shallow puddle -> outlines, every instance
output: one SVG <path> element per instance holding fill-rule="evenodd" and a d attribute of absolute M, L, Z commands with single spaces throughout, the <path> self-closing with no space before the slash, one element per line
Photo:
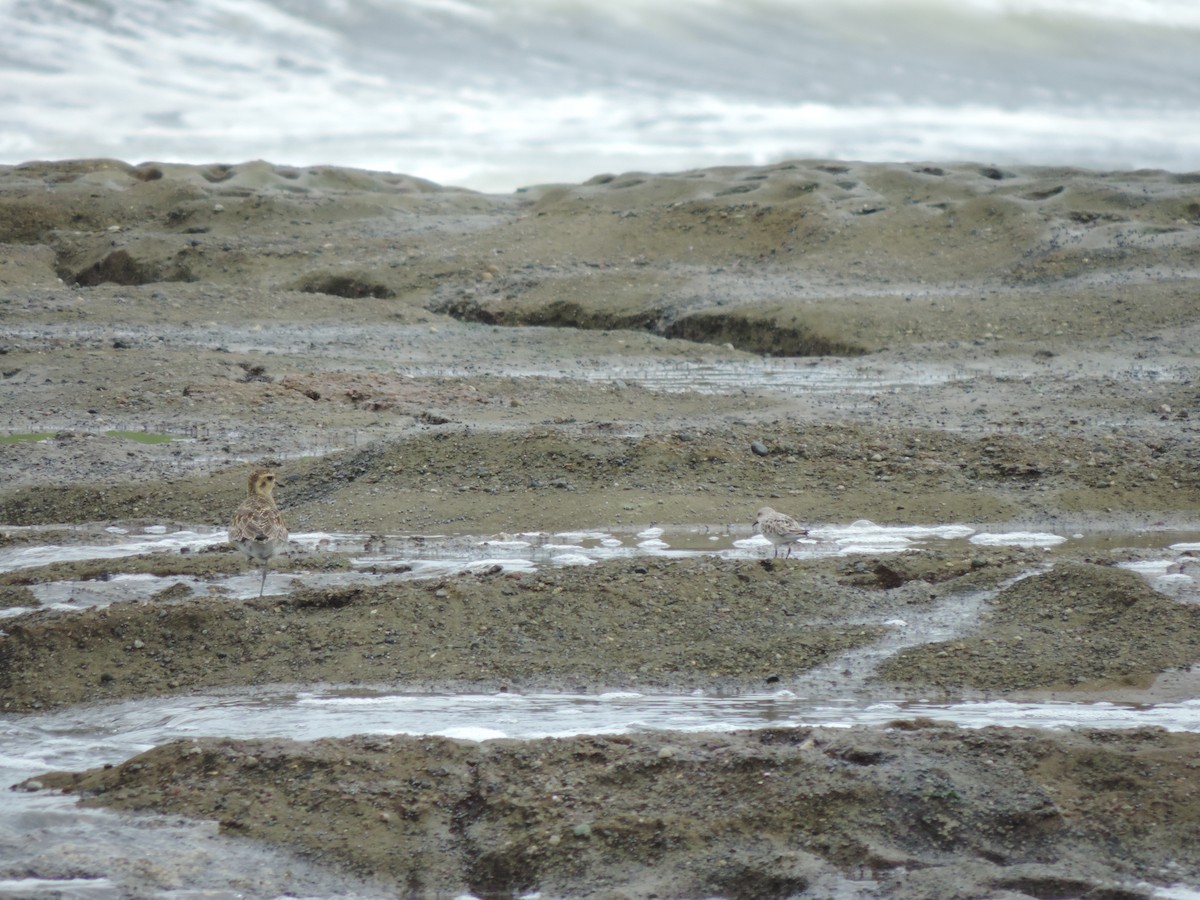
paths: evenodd
<path fill-rule="evenodd" d="M 346 553 L 352 558 L 350 571 L 270 573 L 266 583 L 267 593 L 284 593 L 297 583 L 316 588 L 440 577 L 471 571 L 527 572 L 549 567 L 589 565 L 613 559 L 680 558 L 708 555 L 726 559 L 761 559 L 773 555 L 770 543 L 743 525 L 689 524 L 682 525 L 623 527 L 556 533 L 534 532 L 485 536 L 444 534 L 386 536 L 320 532 L 293 534 L 289 554 L 303 566 L 304 555 L 316 552 Z M 931 548 L 962 550 L 962 546 L 1042 548 L 1049 553 L 1062 547 L 1127 548 L 1144 556 L 1128 564 L 1163 592 L 1184 602 L 1200 602 L 1200 588 L 1193 576 L 1200 573 L 1200 534 L 1190 532 L 1090 535 L 1035 531 L 981 530 L 965 524 L 882 526 L 863 519 L 850 524 L 813 527 L 808 538 L 792 547 L 792 559 L 884 554 Z M 0 548 L 0 573 L 65 562 L 120 558 L 152 553 L 194 553 L 226 545 L 224 529 L 182 528 L 173 531 L 154 525 L 137 528 L 114 526 L 86 528 L 48 527 L 29 531 L 71 535 L 71 541 L 41 544 L 32 543 Z M 30 587 L 43 609 L 75 610 L 127 600 L 146 599 L 169 585 L 183 584 L 199 594 L 213 590 L 233 600 L 258 596 L 260 573 L 248 565 L 242 573 L 206 579 L 175 575 L 117 574 L 102 580 L 45 582 Z M 0 610 L 0 620 L 30 612 L 26 606 Z"/>

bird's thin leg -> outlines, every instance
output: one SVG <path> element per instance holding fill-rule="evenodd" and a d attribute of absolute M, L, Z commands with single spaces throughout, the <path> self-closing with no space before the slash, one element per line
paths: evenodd
<path fill-rule="evenodd" d="M 260 593 L 259 597 L 262 598 L 265 587 L 265 582 L 267 575 L 268 568 L 268 564 L 264 564 L 263 568 L 262 579 L 260 585 Z"/>

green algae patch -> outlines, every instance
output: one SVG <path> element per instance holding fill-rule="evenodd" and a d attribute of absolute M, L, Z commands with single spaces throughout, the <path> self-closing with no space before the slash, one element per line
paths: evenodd
<path fill-rule="evenodd" d="M 182 439 L 175 435 L 155 433 L 120 430 L 111 430 L 105 432 L 106 435 L 145 444 L 161 444 Z"/>

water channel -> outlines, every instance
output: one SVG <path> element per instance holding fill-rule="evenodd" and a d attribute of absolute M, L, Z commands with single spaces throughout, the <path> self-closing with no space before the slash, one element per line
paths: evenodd
<path fill-rule="evenodd" d="M 943 702 L 937 698 L 883 697 L 861 689 L 874 664 L 906 645 L 951 637 L 970 628 L 994 590 L 954 596 L 931 608 L 889 621 L 882 641 L 807 673 L 778 691 L 728 696 L 699 692 L 679 696 L 622 689 L 570 694 L 537 693 L 453 694 L 407 692 L 395 686 L 281 685 L 85 706 L 41 715 L 0 715 L 0 779 L 6 787 L 50 770 L 75 770 L 116 763 L 167 741 L 205 736 L 312 739 L 369 733 L 447 736 L 471 741 L 647 731 L 721 731 L 795 725 L 878 725 L 900 717 L 929 716 L 972 728 L 988 725 L 1119 729 L 1155 726 L 1200 733 L 1200 699 L 1147 704 L 1104 702 L 1023 702 L 986 698 Z M 0 896 L 90 898 L 147 897 L 200 898 L 300 896 L 378 897 L 377 888 L 310 866 L 287 852 L 221 837 L 214 823 L 196 823 L 169 816 L 135 816 L 76 808 L 74 798 L 46 791 L 8 792 L 0 806 Z M 271 574 L 267 591 L 284 592 L 296 579 L 310 585 L 426 578 L 499 565 L 509 571 L 532 571 L 541 567 L 587 565 L 614 558 L 713 555 L 726 558 L 761 558 L 771 546 L 744 527 L 693 524 L 551 534 L 391 536 L 316 533 L 293 535 L 295 550 L 341 550 L 354 554 L 351 572 Z M 815 529 L 799 556 L 876 554 L 960 543 L 1041 548 L 1048 558 L 1072 542 L 1097 541 L 1131 547 L 1128 567 L 1180 602 L 1200 602 L 1191 555 L 1200 549 L 1200 535 L 1180 532 L 1103 536 L 1035 531 L 984 531 L 964 524 L 888 527 L 862 521 Z M 0 550 L 0 572 L 70 560 L 116 558 L 152 552 L 197 552 L 226 540 L 221 529 L 148 527 L 76 528 L 67 543 L 29 541 Z M 43 608 L 62 612 L 144 598 L 187 578 L 132 575 L 102 581 L 45 583 L 32 587 Z M 248 572 L 219 579 L 232 601 L 257 595 L 258 575 Z M 1158 893 L 1158 897 L 1200 898 L 1200 891 L 1181 885 Z M 846 882 L 838 896 L 864 896 L 865 886 Z M 19 608 L 2 612 L 7 619 L 29 611 Z"/>

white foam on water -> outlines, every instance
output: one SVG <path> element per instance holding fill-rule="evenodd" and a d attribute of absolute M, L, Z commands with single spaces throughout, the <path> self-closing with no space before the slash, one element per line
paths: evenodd
<path fill-rule="evenodd" d="M 352 554 L 350 571 L 268 571 L 265 594 L 278 594 L 299 585 L 330 588 L 349 583 L 376 583 L 439 577 L 497 567 L 504 573 L 532 572 L 546 566 L 583 566 L 611 559 L 643 556 L 668 559 L 710 555 L 728 559 L 762 558 L 771 554 L 772 546 L 762 535 L 746 535 L 748 525 L 683 525 L 639 527 L 633 545 L 612 531 L 596 529 L 556 533 L 531 532 L 487 537 L 444 535 L 375 535 L 319 531 L 291 534 L 288 555 L 302 563 L 305 553 L 336 552 Z M 108 534 L 104 532 L 75 532 L 71 543 L 28 546 L 0 551 L 0 571 L 12 571 L 63 562 L 120 558 L 151 553 L 199 552 L 226 546 L 225 530 L 182 529 L 173 531 L 154 526 L 142 527 L 138 536 Z M 102 580 L 44 582 L 31 588 L 43 607 L 62 610 L 80 609 L 127 600 L 147 599 L 171 584 L 183 584 L 200 594 L 218 588 L 234 600 L 257 597 L 262 583 L 260 570 L 247 564 L 243 571 L 204 580 L 185 576 L 115 575 Z M 966 525 L 929 525 L 881 526 L 862 519 L 847 526 L 823 525 L 792 547 L 792 558 L 897 552 L 974 533 Z M 28 612 L 27 608 L 0 610 L 0 618 L 11 618 Z"/>
<path fill-rule="evenodd" d="M 0 879 L 0 896 L 26 896 L 51 895 L 59 897 L 89 896 L 94 892 L 109 892 L 117 889 L 117 885 L 105 876 L 95 878 L 48 878 Z"/>
<path fill-rule="evenodd" d="M 774 548 L 764 536 L 749 533 L 749 525 L 732 523 L 724 525 L 688 524 L 544 533 L 534 532 L 495 536 L 445 535 L 373 535 L 337 532 L 310 532 L 293 534 L 288 555 L 301 567 L 291 571 L 268 570 L 265 594 L 274 595 L 302 586 L 314 589 L 446 577 L 457 573 L 495 570 L 505 574 L 532 573 L 548 567 L 586 566 L 607 560 L 637 558 L 680 559 L 703 556 L 725 559 L 764 559 L 774 556 Z M 792 559 L 901 553 L 965 539 L 978 546 L 1020 546 L 1050 550 L 1068 540 L 1060 534 L 1032 531 L 981 532 L 966 524 L 916 525 L 880 525 L 866 519 L 843 525 L 824 523 L 811 526 L 810 536 L 791 546 Z M 0 551 L 0 571 L 12 571 L 62 562 L 118 558 L 151 553 L 179 553 L 225 548 L 225 531 L 188 528 L 152 533 L 112 535 L 103 529 L 67 529 L 49 526 L 41 530 L 72 535 L 68 543 L 13 547 Z M 175 583 L 189 587 L 194 594 L 212 593 L 235 601 L 259 596 L 261 570 L 248 564 L 239 572 L 205 578 L 178 575 L 116 574 L 89 581 L 51 581 L 30 585 L 43 609 L 70 611 L 130 600 L 146 600 Z M 1159 556 L 1136 559 L 1121 564 L 1145 576 L 1156 589 L 1183 602 L 1200 602 L 1200 559 L 1193 554 L 1200 544 L 1179 541 L 1164 549 Z M 305 553 L 336 552 L 351 554 L 349 570 L 304 570 Z M 33 611 L 28 606 L 0 610 L 0 619 L 11 619 Z M 1137 536 L 1137 546 L 1146 547 L 1146 536 Z"/>
<path fill-rule="evenodd" d="M 156 552 L 199 551 L 227 543 L 227 531 L 200 531 L 182 530 L 163 534 L 153 534 L 127 541 L 107 542 L 102 544 L 88 543 L 10 547 L 0 550 L 0 573 L 64 562 L 118 558 Z"/>
<path fill-rule="evenodd" d="M 1137 560 L 1118 563 L 1118 567 L 1130 570 L 1147 577 L 1158 577 L 1166 574 L 1172 563 L 1165 559 L 1155 559 L 1151 560 Z"/>
<path fill-rule="evenodd" d="M 1162 590 L 1168 591 L 1179 590 L 1183 590 L 1195 585 L 1195 579 L 1191 576 L 1184 574 L 1169 573 L 1160 576 L 1154 580 L 1155 586 Z"/>
<path fill-rule="evenodd" d="M 1200 604 L 1200 583 L 1196 580 L 1200 573 L 1200 560 L 1189 555 L 1179 558 L 1158 558 L 1133 560 L 1118 563 L 1117 567 L 1138 573 L 1156 590 L 1178 601 L 1193 604 Z M 1171 550 L 1180 545 L 1172 545 Z"/>
<path fill-rule="evenodd" d="M 506 738 L 507 734 L 500 730 L 477 726 L 461 726 L 433 732 L 433 735 L 448 738 L 476 742 Z"/>
<path fill-rule="evenodd" d="M 852 543 L 839 547 L 839 554 L 847 556 L 856 555 L 872 555 L 902 552 L 908 548 L 907 544 L 896 542 L 880 542 L 871 544 Z"/>
<path fill-rule="evenodd" d="M 195 593 L 204 593 L 212 583 L 188 576 L 160 576 L 139 573 L 116 575 L 107 578 L 88 581 L 52 581 L 30 585 L 30 589 L 43 608 L 70 610 L 107 606 L 113 603 L 135 600 L 145 600 L 175 584 L 187 586 Z M 259 577 L 255 576 L 255 594 Z"/>
<path fill-rule="evenodd" d="M 602 171 L 682 171 L 701 166 L 770 162 L 791 157 L 889 160 L 954 159 L 1190 171 L 1200 167 L 1200 65 L 1196 60 L 1197 7 L 1186 0 L 955 2 L 948 0 L 857 0 L 853 3 L 723 0 L 689 4 L 531 0 L 527 2 L 379 3 L 368 0 L 299 4 L 276 0 L 170 5 L 144 0 L 105 5 L 42 0 L 3 7 L 0 160 L 106 157 L 194 162 L 259 159 L 300 166 L 327 163 L 401 172 L 476 189 L 510 191 L 524 184 L 582 181 Z"/>
<path fill-rule="evenodd" d="M 760 534 L 755 534 L 750 537 L 737 539 L 732 542 L 732 546 L 742 549 L 752 549 L 756 550 L 763 549 L 769 549 L 773 546 L 769 540 Z"/>
<path fill-rule="evenodd" d="M 666 542 L 658 539 L 646 539 L 638 542 L 637 546 L 644 551 L 653 551 L 670 549 L 670 545 Z"/>
<path fill-rule="evenodd" d="M 552 556 L 552 561 L 555 565 L 564 566 L 587 566 L 592 565 L 598 562 L 597 558 L 581 553 L 559 553 Z"/>
<path fill-rule="evenodd" d="M 327 550 L 346 550 L 351 548 L 364 546 L 373 540 L 375 536 L 354 533 L 334 532 L 320 532 L 294 533 L 289 535 L 289 546 L 306 551 Z"/>
<path fill-rule="evenodd" d="M 1006 533 L 981 533 L 973 535 L 969 539 L 971 543 L 989 547 L 1014 546 L 1027 548 L 1046 547 L 1052 547 L 1063 543 L 1068 539 L 1061 535 L 1051 533 L 1029 532 L 1008 532 Z"/>
<path fill-rule="evenodd" d="M 576 531 L 558 532 L 552 537 L 577 544 L 589 541 L 603 542 L 612 538 L 608 532 L 594 531 Z"/>
<path fill-rule="evenodd" d="M 1166 886 L 1160 886 L 1142 882 L 1136 885 L 1138 889 L 1144 890 L 1152 896 L 1163 898 L 1167 900 L 1200 900 L 1200 886 L 1189 886 L 1181 884 Z"/>
<path fill-rule="evenodd" d="M 347 707 L 358 706 L 383 707 L 391 707 L 402 706 L 416 698 L 399 695 L 347 696 L 328 697 L 301 692 L 296 694 L 296 702 L 298 706 L 312 705 L 317 706 L 336 704 Z"/>
<path fill-rule="evenodd" d="M 960 539 L 974 534 L 974 528 L 964 525 L 921 526 L 917 525 L 882 526 L 868 520 L 859 520 L 845 526 L 823 525 L 809 528 L 810 537 L 833 543 L 839 555 L 875 554 L 900 552 L 929 541 L 952 540 Z"/>
<path fill-rule="evenodd" d="M 860 701 L 850 694 L 809 697 L 802 688 L 728 696 L 605 689 L 592 693 L 503 692 L 468 694 L 412 693 L 384 689 L 272 687 L 223 691 L 77 708 L 34 716 L 0 715 L 0 731 L 6 747 L 0 761 L 6 778 L 32 777 L 41 768 L 79 768 L 116 762 L 170 740 L 210 734 L 238 738 L 287 738 L 305 740 L 373 733 L 444 734 L 457 729 L 486 729 L 471 740 L 503 738 L 534 739 L 549 734 L 587 734 L 602 731 L 667 730 L 724 731 L 781 725 L 881 725 L 898 718 L 921 716 L 954 722 L 964 727 L 1133 728 L 1156 726 L 1171 731 L 1200 732 L 1200 699 L 1150 705 L 1095 702 L 982 700 L 945 702 L 900 699 Z"/>

